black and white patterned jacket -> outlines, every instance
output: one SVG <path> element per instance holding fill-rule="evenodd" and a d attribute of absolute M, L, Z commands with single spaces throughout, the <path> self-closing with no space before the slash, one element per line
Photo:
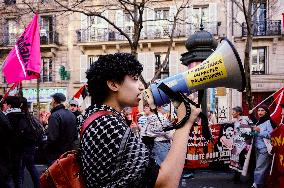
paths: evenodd
<path fill-rule="evenodd" d="M 84 119 L 88 118 L 91 114 L 97 111 L 109 111 L 113 114 L 102 116 L 92 122 L 92 123 L 85 131 L 80 144 L 80 161 L 83 167 L 83 174 L 86 181 L 87 187 L 97 188 L 102 187 L 129 187 L 133 188 L 148 187 L 154 187 L 155 182 L 159 171 L 159 167 L 151 157 L 150 159 L 150 155 L 144 144 L 139 140 L 132 131 L 127 135 L 127 139 L 124 145 L 124 149 L 120 152 L 121 142 L 128 128 L 122 115 L 111 107 L 104 105 L 95 105 L 88 108 L 85 114 Z"/>

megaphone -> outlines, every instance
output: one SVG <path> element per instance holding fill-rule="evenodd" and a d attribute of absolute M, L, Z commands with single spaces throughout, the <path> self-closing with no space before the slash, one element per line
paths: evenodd
<path fill-rule="evenodd" d="M 221 42 L 218 46 L 216 50 L 205 60 L 200 64 L 192 68 L 187 71 L 165 79 L 153 84 L 151 84 L 149 88 L 143 91 L 143 97 L 148 103 L 151 109 L 155 109 L 157 105 L 158 106 L 169 103 L 170 101 L 169 97 L 159 88 L 159 84 L 163 83 L 169 87 L 172 91 L 190 94 L 196 91 L 201 90 L 208 88 L 223 87 L 236 89 L 242 92 L 245 88 L 245 76 L 243 66 L 241 60 L 237 51 L 233 45 L 229 40 L 225 38 Z"/>

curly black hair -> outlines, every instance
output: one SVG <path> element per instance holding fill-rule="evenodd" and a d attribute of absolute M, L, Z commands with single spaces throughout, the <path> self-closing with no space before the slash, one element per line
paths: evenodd
<path fill-rule="evenodd" d="M 107 98 L 109 93 L 109 89 L 107 85 L 107 80 L 115 81 L 119 83 L 123 82 L 126 75 L 133 76 L 139 76 L 143 70 L 142 63 L 141 65 L 134 55 L 127 53 L 114 53 L 116 54 L 111 54 L 99 56 L 98 60 L 93 63 L 86 73 L 87 74 L 86 79 L 87 77 L 88 90 L 92 99 L 92 104 L 96 103 L 101 104 Z"/>

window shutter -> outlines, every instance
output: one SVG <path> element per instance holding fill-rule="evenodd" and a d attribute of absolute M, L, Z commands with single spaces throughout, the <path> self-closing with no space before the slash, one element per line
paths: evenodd
<path fill-rule="evenodd" d="M 137 58 L 139 62 L 143 65 L 143 70 L 142 75 L 145 80 L 146 78 L 146 53 L 144 52 L 140 52 L 142 53 L 138 53 Z"/>
<path fill-rule="evenodd" d="M 95 35 L 96 39 L 100 41 L 104 41 L 108 40 L 108 22 L 107 22 L 103 19 L 97 16 L 95 18 Z M 101 13 L 101 15 L 107 18 L 108 18 L 108 12 L 106 9 L 105 11 Z M 100 23 L 99 21 L 100 19 Z"/>
<path fill-rule="evenodd" d="M 143 27 L 141 31 L 141 34 L 140 39 L 144 39 L 145 37 L 146 31 L 145 33 L 146 29 L 145 31 L 146 23 L 145 21 L 147 17 L 146 16 L 146 10 L 144 9 L 142 17 L 142 23 Z"/>
<path fill-rule="evenodd" d="M 213 34 L 216 34 L 217 32 L 217 24 L 218 18 L 217 14 L 218 16 L 217 9 L 217 3 L 209 3 L 209 21 L 208 28 L 207 30 Z"/>
<path fill-rule="evenodd" d="M 146 24 L 147 26 L 147 31 L 146 31 L 148 39 L 149 38 L 154 38 L 155 34 L 155 11 L 153 9 L 147 8 L 146 7 L 147 19 L 146 18 L 147 22 Z"/>
<path fill-rule="evenodd" d="M 154 52 L 147 52 L 146 55 L 146 70 L 147 74 L 145 78 L 147 82 L 151 81 L 154 76 L 155 72 L 155 56 Z"/>
<path fill-rule="evenodd" d="M 116 25 L 121 28 L 123 27 L 123 10 L 116 10 Z"/>
<path fill-rule="evenodd" d="M 87 15 L 81 13 L 81 34 L 80 32 L 81 36 L 81 40 L 88 41 L 89 41 L 89 37 L 90 38 L 89 36 L 88 23 L 88 16 L 85 16 Z"/>
<path fill-rule="evenodd" d="M 191 35 L 195 32 L 193 22 L 193 6 L 191 6 L 185 9 L 185 20 L 186 24 L 185 29 L 185 36 L 187 36 L 187 37 Z"/>
<path fill-rule="evenodd" d="M 102 28 L 107 29 L 108 29 L 109 23 L 103 19 L 102 18 L 102 22 L 101 25 L 102 23 Z M 108 10 L 106 10 L 102 13 L 102 17 L 103 16 L 106 18 L 108 18 Z"/>
<path fill-rule="evenodd" d="M 170 6 L 169 15 L 169 22 L 170 20 L 169 25 L 169 29 L 168 27 L 169 36 L 171 34 L 172 30 L 173 27 L 172 27 L 174 23 L 173 20 L 174 22 L 174 17 L 175 17 L 177 13 L 177 9 L 176 6 Z M 174 33 L 176 33 L 177 27 L 176 28 Z"/>
<path fill-rule="evenodd" d="M 177 14 L 177 10 L 176 6 L 170 6 L 169 13 L 169 20 L 172 22 L 174 20 L 174 16 Z"/>
<path fill-rule="evenodd" d="M 87 63 L 88 63 L 87 59 L 88 59 L 87 55 L 81 55 L 80 58 L 80 82 L 87 82 L 86 75 L 85 71 L 86 72 L 88 67 Z"/>
<path fill-rule="evenodd" d="M 171 51 L 169 57 L 169 75 L 172 76 L 177 74 L 178 72 L 178 63 L 180 63 L 179 60 L 178 52 L 176 51 Z"/>
<path fill-rule="evenodd" d="M 146 82 L 152 81 L 150 80 L 154 77 L 155 69 L 155 57 L 154 52 L 140 52 L 142 53 L 138 53 L 138 60 L 142 65 L 143 63 L 143 70 L 142 75 Z"/>
<path fill-rule="evenodd" d="M 115 17 L 116 22 L 116 26 L 122 29 L 123 27 L 123 23 L 124 25 L 123 20 L 123 10 L 116 10 Z M 116 39 L 120 39 L 125 38 L 118 32 L 114 35 L 116 35 Z"/>
<path fill-rule="evenodd" d="M 218 21 L 217 10 L 217 3 L 209 3 L 209 22 L 213 24 L 214 23 Z"/>
<path fill-rule="evenodd" d="M 87 29 L 88 25 L 88 17 L 84 14 L 81 13 L 81 29 Z"/>

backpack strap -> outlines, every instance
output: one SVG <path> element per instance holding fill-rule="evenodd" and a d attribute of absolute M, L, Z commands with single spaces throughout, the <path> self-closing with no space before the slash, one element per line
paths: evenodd
<path fill-rule="evenodd" d="M 85 131 L 93 121 L 102 116 L 107 115 L 111 115 L 112 113 L 113 112 L 105 111 L 99 111 L 92 114 L 92 115 L 87 118 L 81 127 L 80 132 L 80 137 L 81 139 Z"/>

